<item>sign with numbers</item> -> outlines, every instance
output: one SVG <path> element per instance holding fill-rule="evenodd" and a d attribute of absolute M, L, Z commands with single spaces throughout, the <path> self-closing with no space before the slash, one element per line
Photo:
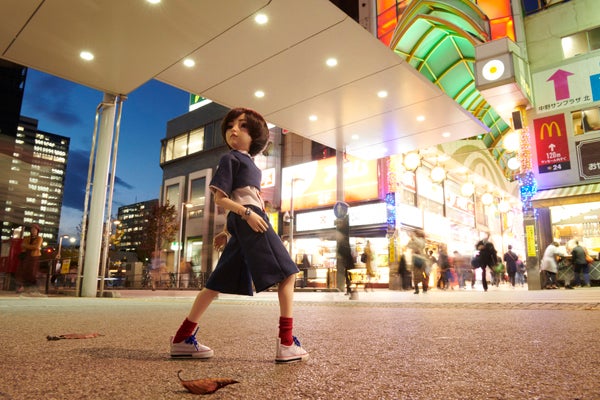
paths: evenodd
<path fill-rule="evenodd" d="M 540 174 L 567 170 L 571 169 L 567 133 L 564 113 L 537 119 L 534 120 L 534 131 L 538 164 L 538 171 Z"/>

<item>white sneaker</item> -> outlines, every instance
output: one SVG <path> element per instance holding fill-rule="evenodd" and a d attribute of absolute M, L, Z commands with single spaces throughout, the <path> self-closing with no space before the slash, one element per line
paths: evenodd
<path fill-rule="evenodd" d="M 275 363 L 290 363 L 302 361 L 306 361 L 309 357 L 309 354 L 302 348 L 300 343 L 297 338 L 293 335 L 293 341 L 292 345 L 288 346 L 281 344 L 281 339 L 277 337 L 277 347 Z"/>
<path fill-rule="evenodd" d="M 173 343 L 173 335 L 170 339 L 170 354 L 171 358 L 196 358 L 205 359 L 213 357 L 214 351 L 208 347 L 198 343 L 195 336 L 198 329 L 193 334 L 182 342 L 178 343 Z"/>

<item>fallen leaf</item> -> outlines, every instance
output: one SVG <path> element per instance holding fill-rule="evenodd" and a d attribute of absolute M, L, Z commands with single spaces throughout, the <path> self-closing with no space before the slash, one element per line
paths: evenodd
<path fill-rule="evenodd" d="M 232 379 L 226 378 L 205 378 L 193 380 L 183 380 L 180 375 L 183 370 L 179 370 L 177 374 L 180 381 L 183 386 L 189 391 L 194 394 L 210 394 L 225 386 L 232 384 L 239 383 L 238 381 Z"/>
<path fill-rule="evenodd" d="M 90 333 L 84 334 L 74 333 L 70 333 L 72 334 L 67 334 L 55 336 L 48 335 L 46 340 L 53 341 L 51 340 L 72 339 L 86 339 L 93 338 L 101 336 L 105 336 L 104 335 L 97 333 Z"/>

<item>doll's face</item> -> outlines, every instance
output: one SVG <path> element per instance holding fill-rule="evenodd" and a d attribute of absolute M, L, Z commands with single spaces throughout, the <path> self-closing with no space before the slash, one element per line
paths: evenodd
<path fill-rule="evenodd" d="M 247 127 L 245 114 L 238 115 L 238 117 L 228 124 L 226 131 L 226 140 L 228 145 L 233 149 L 240 151 L 249 151 L 252 142 L 252 138 L 249 133 Z"/>

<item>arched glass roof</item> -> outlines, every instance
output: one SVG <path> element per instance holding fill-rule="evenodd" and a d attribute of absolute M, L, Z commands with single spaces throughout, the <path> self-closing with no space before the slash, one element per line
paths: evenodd
<path fill-rule="evenodd" d="M 475 46 L 490 40 L 489 20 L 475 4 L 468 0 L 413 0 L 403 13 L 397 24 L 390 45 L 395 52 L 489 128 L 490 132 L 480 138 L 490 150 L 507 177 L 512 177 L 512 172 L 507 166 L 507 161 L 515 154 L 506 152 L 499 144 L 503 134 L 507 133 L 511 128 L 486 101 L 475 86 L 474 64 L 475 60 Z"/>

